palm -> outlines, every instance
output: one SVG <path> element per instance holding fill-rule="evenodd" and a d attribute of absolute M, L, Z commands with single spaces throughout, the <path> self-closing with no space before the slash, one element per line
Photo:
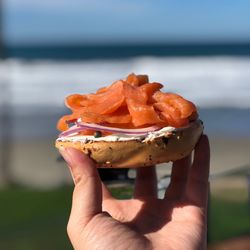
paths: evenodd
<path fill-rule="evenodd" d="M 149 240 L 155 249 L 166 249 L 166 247 L 178 249 L 195 249 L 197 244 L 197 237 L 205 239 L 205 232 L 202 227 L 204 223 L 204 218 L 202 209 L 188 202 L 182 202 L 175 200 L 168 201 L 167 203 L 163 200 L 149 197 L 142 200 L 136 199 L 121 201 L 110 199 L 106 199 L 103 203 L 103 209 L 107 212 L 116 220 L 123 224 L 119 223 L 117 229 L 114 229 L 114 224 L 111 224 L 112 228 L 109 230 L 115 230 L 115 232 L 113 240 L 117 241 L 118 236 L 122 234 L 124 238 L 126 238 L 126 234 L 131 235 L 131 231 L 133 231 L 133 235 L 138 239 L 138 233 L 141 237 L 140 240 L 145 242 L 146 245 Z M 132 248 L 134 240 L 135 239 L 131 238 L 131 242 L 125 242 Z M 124 242 L 122 238 L 118 245 L 123 249 Z M 189 247 L 185 244 L 189 241 Z M 98 237 L 102 242 L 102 237 Z"/>
<path fill-rule="evenodd" d="M 179 161 L 175 162 L 173 167 L 170 184 L 163 199 L 157 199 L 157 183 L 155 169 L 154 167 L 144 168 L 138 169 L 134 192 L 134 198 L 130 200 L 117 200 L 110 194 L 105 185 L 101 183 L 96 170 L 88 158 L 80 159 L 85 161 L 85 165 L 80 168 L 72 169 L 73 174 L 76 186 L 74 192 L 72 209 L 70 219 L 68 225 L 68 233 L 72 243 L 76 249 L 178 249 L 201 249 L 205 248 L 206 240 L 206 216 L 208 185 L 209 159 L 209 147 L 207 139 L 202 139 L 206 141 L 195 149 L 194 161 L 191 165 L 191 156 Z M 79 156 L 74 155 L 75 159 L 71 165 L 79 165 L 76 159 Z"/>
<path fill-rule="evenodd" d="M 191 229 L 192 230 L 197 232 L 200 227 L 202 223 L 202 213 L 201 209 L 195 206 L 187 204 L 177 202 L 173 201 L 166 205 L 163 200 L 148 199 L 144 201 L 136 200 L 124 201 L 119 201 L 113 207 L 113 204 L 106 204 L 105 209 L 113 218 L 121 222 L 133 230 L 141 234 L 150 237 L 148 238 L 155 237 L 158 241 L 157 236 L 163 234 L 170 237 L 171 241 L 178 237 L 177 230 L 179 234 L 183 236 L 188 226 L 189 234 Z M 182 232 L 179 231 L 181 228 Z"/>

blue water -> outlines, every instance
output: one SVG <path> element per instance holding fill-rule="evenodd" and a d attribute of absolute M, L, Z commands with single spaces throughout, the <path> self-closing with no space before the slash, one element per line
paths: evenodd
<path fill-rule="evenodd" d="M 141 44 L 119 45 L 81 45 L 77 45 L 37 46 L 24 46 L 8 47 L 6 51 L 6 57 L 16 58 L 35 59 L 79 60 L 86 59 L 108 59 L 127 58 L 145 56 L 155 56 L 159 57 L 174 56 L 225 56 L 225 55 L 232 56 L 250 56 L 250 44 Z"/>

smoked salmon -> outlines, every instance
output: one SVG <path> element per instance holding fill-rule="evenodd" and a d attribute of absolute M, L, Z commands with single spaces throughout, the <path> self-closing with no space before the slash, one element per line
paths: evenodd
<path fill-rule="evenodd" d="M 64 131 L 69 128 L 69 120 L 80 119 L 84 122 L 90 123 L 103 124 L 106 126 L 125 128 L 141 128 L 156 125 L 163 127 L 167 126 L 180 127 L 188 125 L 190 121 L 197 119 L 198 115 L 196 106 L 191 102 L 179 95 L 174 93 L 165 93 L 161 91 L 163 85 L 156 82 L 149 83 L 148 76 L 146 75 L 140 75 L 130 74 L 126 79 L 117 81 L 109 86 L 98 89 L 96 93 L 88 94 L 73 94 L 65 98 L 65 104 L 72 112 L 71 114 L 61 117 L 58 122 L 57 127 L 59 130 Z"/>

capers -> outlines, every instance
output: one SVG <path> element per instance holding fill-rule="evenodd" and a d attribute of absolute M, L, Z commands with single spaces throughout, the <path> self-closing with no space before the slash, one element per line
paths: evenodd
<path fill-rule="evenodd" d="M 96 138 L 102 137 L 102 132 L 100 131 L 95 131 L 94 136 Z"/>

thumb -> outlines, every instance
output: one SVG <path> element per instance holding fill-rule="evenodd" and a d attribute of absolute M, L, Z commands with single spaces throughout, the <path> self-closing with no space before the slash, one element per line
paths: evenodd
<path fill-rule="evenodd" d="M 86 155 L 80 151 L 73 148 L 64 148 L 60 149 L 61 156 L 63 156 L 69 167 L 75 184 L 73 195 L 71 213 L 68 225 L 68 231 L 69 235 L 78 235 L 95 215 L 102 212 L 102 187 L 100 178 L 95 165 L 93 161 Z"/>

